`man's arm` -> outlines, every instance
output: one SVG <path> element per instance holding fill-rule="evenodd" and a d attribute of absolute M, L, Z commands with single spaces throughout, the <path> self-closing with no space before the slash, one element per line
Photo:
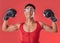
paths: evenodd
<path fill-rule="evenodd" d="M 57 26 L 56 22 L 52 22 L 52 26 L 50 26 L 42 22 L 39 22 L 43 29 L 49 32 L 58 32 L 57 27 Z"/>
<path fill-rule="evenodd" d="M 50 18 L 52 22 L 52 26 L 50 26 L 42 22 L 40 22 L 41 25 L 43 29 L 49 32 L 57 32 L 57 26 L 56 21 L 57 23 L 57 19 L 54 14 L 54 13 L 51 9 L 47 9 L 45 10 L 44 11 L 44 15 L 46 18 Z"/>
<path fill-rule="evenodd" d="M 8 23 L 9 22 L 4 20 L 2 27 L 2 31 L 10 32 L 13 31 L 17 31 L 19 28 L 20 24 L 19 23 L 17 24 L 8 26 L 7 22 Z"/>
<path fill-rule="evenodd" d="M 4 21 L 2 26 L 2 30 L 5 31 L 9 31 L 7 32 L 14 31 L 18 30 L 18 29 L 20 25 L 19 23 L 17 24 L 8 26 L 8 20 L 11 16 L 13 19 L 16 15 L 17 11 L 16 10 L 11 8 L 12 9 L 8 9 L 5 16 L 4 17 Z"/>

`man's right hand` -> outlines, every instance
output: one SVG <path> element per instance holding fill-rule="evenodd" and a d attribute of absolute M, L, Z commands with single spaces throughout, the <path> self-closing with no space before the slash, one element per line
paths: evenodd
<path fill-rule="evenodd" d="M 8 9 L 4 18 L 4 20 L 8 20 L 10 16 L 11 17 L 15 17 L 15 16 L 17 12 L 15 9 L 11 8 L 9 10 Z"/>
<path fill-rule="evenodd" d="M 11 31 L 15 31 L 19 29 L 20 23 L 12 25 L 9 25 L 8 27 L 8 21 L 9 17 L 13 17 L 11 18 L 15 17 L 15 16 L 17 12 L 15 9 L 11 8 L 12 9 L 8 9 L 4 18 L 4 21 L 2 27 L 2 31 L 11 32 Z"/>

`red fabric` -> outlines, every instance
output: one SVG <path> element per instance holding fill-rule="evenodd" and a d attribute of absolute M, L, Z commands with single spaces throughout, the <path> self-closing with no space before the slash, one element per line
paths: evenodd
<path fill-rule="evenodd" d="M 39 35 L 42 28 L 41 28 L 40 24 L 36 21 L 37 25 L 36 30 L 32 32 L 25 32 L 23 29 L 23 24 L 25 23 L 23 23 L 20 25 L 21 37 L 22 35 L 21 39 L 22 37 L 21 43 L 40 43 L 38 42 L 39 38 Z"/>

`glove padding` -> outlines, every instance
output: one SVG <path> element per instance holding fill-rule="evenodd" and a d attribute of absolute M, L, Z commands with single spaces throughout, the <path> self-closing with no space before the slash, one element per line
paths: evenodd
<path fill-rule="evenodd" d="M 51 20 L 54 22 L 58 21 L 57 20 L 55 16 L 54 15 L 53 11 L 51 9 L 48 9 L 44 10 L 44 12 L 45 17 L 47 17 L 47 18 L 51 17 Z"/>
<path fill-rule="evenodd" d="M 15 16 L 17 12 L 15 9 L 11 8 L 12 9 L 7 10 L 6 14 L 4 18 L 4 20 L 8 20 L 10 16 L 11 17 L 15 17 Z"/>

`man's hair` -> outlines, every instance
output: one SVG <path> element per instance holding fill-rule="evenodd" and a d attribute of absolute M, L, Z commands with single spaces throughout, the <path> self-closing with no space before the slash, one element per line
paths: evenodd
<path fill-rule="evenodd" d="M 34 5 L 32 4 L 28 4 L 23 8 L 25 8 L 29 6 L 31 6 L 35 9 L 36 9 Z"/>

